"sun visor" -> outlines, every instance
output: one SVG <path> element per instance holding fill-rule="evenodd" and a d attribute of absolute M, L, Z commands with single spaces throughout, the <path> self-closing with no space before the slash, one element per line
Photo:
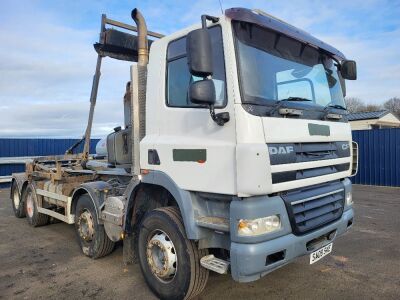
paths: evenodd
<path fill-rule="evenodd" d="M 232 8 L 225 11 L 225 15 L 229 18 L 233 20 L 246 22 L 254 24 L 272 30 L 310 45 L 328 52 L 334 56 L 339 60 L 345 59 L 344 54 L 335 48 L 329 45 L 314 37 L 308 33 L 285 22 L 274 17 L 264 12 L 257 10 L 253 10 L 242 8 Z"/>
<path fill-rule="evenodd" d="M 289 38 L 284 36 L 280 36 L 276 43 L 276 48 L 283 56 L 284 57 L 288 57 L 292 59 L 293 60 L 296 56 L 296 58 L 301 56 L 302 44 L 302 43 L 291 38 Z"/>

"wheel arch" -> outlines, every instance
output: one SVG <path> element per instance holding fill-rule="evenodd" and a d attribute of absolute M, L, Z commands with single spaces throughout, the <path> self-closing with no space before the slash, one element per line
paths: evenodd
<path fill-rule="evenodd" d="M 96 210 L 98 224 L 102 224 L 103 223 L 100 217 L 100 213 L 105 201 L 106 194 L 111 187 L 109 183 L 102 181 L 95 181 L 93 182 L 83 183 L 78 187 L 74 190 L 71 196 L 72 198 L 71 203 L 70 214 L 74 214 L 79 197 L 84 194 L 88 194 L 93 202 L 94 206 Z"/>
<path fill-rule="evenodd" d="M 124 230 L 130 232 L 132 229 L 140 220 L 132 221 L 138 211 L 138 207 L 140 207 L 140 202 L 138 205 L 138 201 L 142 201 L 140 193 L 154 189 L 158 189 L 158 193 L 163 192 L 167 192 L 170 196 L 169 202 L 165 203 L 160 203 L 164 205 L 158 207 L 169 206 L 177 206 L 182 216 L 183 221 L 187 237 L 190 239 L 200 239 L 200 234 L 199 229 L 195 222 L 193 204 L 190 192 L 180 189 L 172 179 L 166 174 L 160 171 L 150 171 L 150 173 L 142 177 L 141 181 L 134 185 L 127 191 L 128 201 L 124 223 Z"/>

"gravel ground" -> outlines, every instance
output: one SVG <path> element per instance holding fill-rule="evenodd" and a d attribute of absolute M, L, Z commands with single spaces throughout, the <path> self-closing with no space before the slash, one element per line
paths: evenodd
<path fill-rule="evenodd" d="M 400 189 L 362 186 L 354 186 L 354 197 L 356 213 L 355 224 L 349 232 L 334 242 L 333 253 L 314 265 L 308 265 L 308 257 L 303 257 L 255 282 L 246 284 L 238 284 L 227 275 L 211 274 L 207 287 L 199 299 L 355 299 L 400 299 Z M 14 218 L 8 194 L 9 190 L 0 190 L 0 299 L 79 299 L 83 298 L 102 299 L 155 299 L 145 283 L 138 265 L 124 266 L 122 262 L 122 249 L 121 245 L 108 257 L 94 261 L 81 254 L 76 240 L 73 226 L 62 223 L 58 223 L 38 228 L 31 228 L 25 219 Z"/>

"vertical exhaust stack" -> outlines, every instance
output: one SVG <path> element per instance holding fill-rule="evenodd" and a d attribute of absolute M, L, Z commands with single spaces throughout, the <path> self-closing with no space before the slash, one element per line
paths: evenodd
<path fill-rule="evenodd" d="M 148 33 L 146 23 L 142 14 L 136 8 L 132 10 L 131 15 L 137 26 L 138 38 L 138 63 L 132 67 L 132 103 L 131 108 L 132 132 L 131 136 L 133 148 L 132 155 L 132 166 L 131 170 L 132 174 L 138 176 L 140 173 L 140 141 L 144 138 L 146 131 L 145 125 L 146 105 L 146 95 L 147 73 L 147 66 L 149 58 L 148 41 L 147 37 Z"/>
<path fill-rule="evenodd" d="M 132 18 L 135 22 L 137 26 L 138 38 L 138 65 L 145 66 L 147 66 L 148 62 L 148 58 L 149 54 L 148 49 L 148 42 L 147 37 L 148 33 L 147 26 L 145 20 L 143 16 L 137 8 L 136 8 L 132 10 L 131 15 Z"/>

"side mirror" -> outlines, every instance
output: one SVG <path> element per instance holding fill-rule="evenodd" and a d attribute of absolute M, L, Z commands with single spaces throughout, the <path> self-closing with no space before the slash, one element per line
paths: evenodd
<path fill-rule="evenodd" d="M 189 97 L 191 101 L 196 104 L 207 106 L 210 111 L 210 115 L 214 122 L 223 127 L 225 123 L 229 121 L 230 117 L 228 112 L 219 113 L 215 113 L 214 105 L 216 101 L 216 94 L 214 82 L 211 78 L 213 74 L 213 67 L 211 37 L 207 27 L 206 21 L 209 20 L 214 23 L 218 21 L 218 18 L 213 17 L 206 15 L 202 15 L 201 18 L 202 24 L 202 28 L 191 31 L 187 36 L 186 41 L 186 47 L 187 59 L 189 71 L 192 76 L 201 77 L 204 79 L 191 83 L 189 90 Z"/>
<path fill-rule="evenodd" d="M 216 101 L 216 99 L 215 88 L 213 80 L 209 79 L 204 79 L 202 80 L 191 83 L 191 84 L 189 88 L 189 97 L 192 103 L 198 104 L 201 105 L 214 105 Z"/>
<path fill-rule="evenodd" d="M 186 43 L 187 59 L 188 63 L 189 71 L 192 75 L 205 78 L 203 77 L 211 76 L 213 73 L 212 50 L 210 34 L 206 28 L 202 28 L 191 31 L 187 36 Z"/>
<path fill-rule="evenodd" d="M 340 71 L 341 74 L 344 79 L 352 80 L 356 80 L 357 78 L 357 71 L 356 62 L 352 60 L 343 60 L 341 64 Z"/>

